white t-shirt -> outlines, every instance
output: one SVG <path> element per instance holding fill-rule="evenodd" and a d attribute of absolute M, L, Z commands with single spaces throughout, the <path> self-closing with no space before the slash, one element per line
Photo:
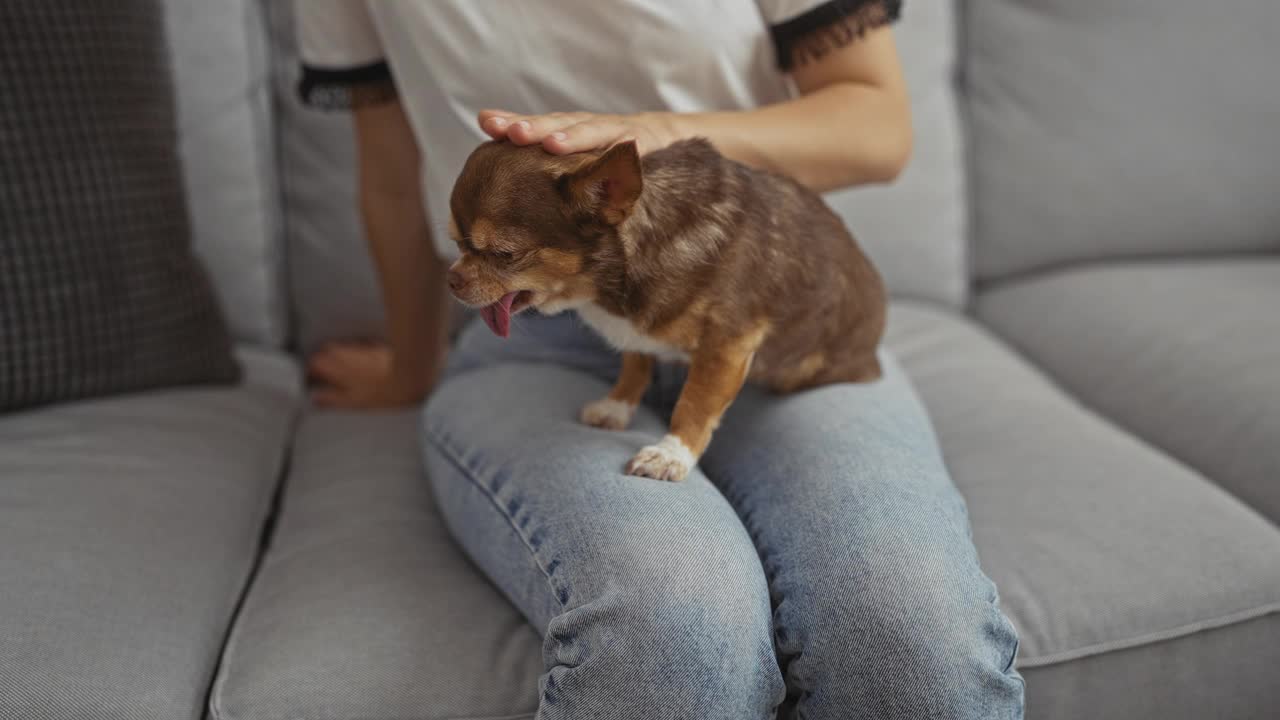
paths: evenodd
<path fill-rule="evenodd" d="M 399 96 L 423 153 L 425 202 L 440 256 L 451 260 L 458 252 L 441 228 L 447 220 L 449 191 L 469 152 L 487 138 L 475 122 L 480 108 L 499 108 L 527 114 L 575 110 L 614 113 L 666 110 L 687 112 L 752 108 L 790 98 L 795 91 L 785 72 L 797 50 L 820 54 L 827 45 L 853 41 L 866 28 L 895 20 L 901 0 L 625 0 L 569 2 L 558 0 L 294 0 L 303 75 L 300 90 L 305 101 L 318 106 L 345 107 Z"/>

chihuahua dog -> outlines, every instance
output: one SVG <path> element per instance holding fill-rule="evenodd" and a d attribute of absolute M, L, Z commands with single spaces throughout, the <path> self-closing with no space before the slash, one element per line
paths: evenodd
<path fill-rule="evenodd" d="M 537 146 L 520 147 L 504 142 L 487 142 L 471 153 L 452 191 L 450 231 L 462 254 L 448 272 L 448 284 L 456 299 L 478 310 L 493 333 L 506 338 L 513 315 L 531 307 L 548 314 L 572 309 L 622 354 L 620 375 L 608 396 L 583 407 L 580 420 L 598 428 L 624 429 L 649 385 L 656 359 L 689 363 L 688 376 L 671 418 L 669 432 L 660 442 L 641 449 L 625 467 L 628 474 L 668 481 L 681 481 L 701 456 L 726 409 L 747 380 L 783 394 L 829 383 L 871 381 L 881 374 L 876 352 L 885 325 L 886 299 L 881 278 L 838 217 L 818 195 L 788 177 L 752 168 L 725 158 L 706 140 L 693 138 L 640 157 L 634 142 L 621 142 L 602 152 L 556 156 Z"/>

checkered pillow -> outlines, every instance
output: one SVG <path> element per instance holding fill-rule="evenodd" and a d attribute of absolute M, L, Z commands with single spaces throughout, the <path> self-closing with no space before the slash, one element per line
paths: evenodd
<path fill-rule="evenodd" d="M 193 255 L 179 159 L 161 3 L 156 0 L 3 0 L 0 4 L 0 412 L 90 396 L 177 384 L 233 381 L 239 376 L 227 331 L 204 270 Z"/>

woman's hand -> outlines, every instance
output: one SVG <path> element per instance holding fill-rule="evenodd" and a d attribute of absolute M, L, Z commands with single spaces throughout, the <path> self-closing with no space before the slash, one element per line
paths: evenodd
<path fill-rule="evenodd" d="M 478 120 L 481 129 L 496 140 L 506 139 L 518 145 L 541 144 L 546 150 L 555 154 L 566 154 L 608 147 L 619 141 L 635 139 L 641 155 L 663 148 L 684 137 L 678 127 L 679 123 L 677 114 L 661 112 L 619 115 L 582 112 L 553 113 L 541 115 L 522 115 L 502 110 L 484 110 L 479 113 Z"/>
<path fill-rule="evenodd" d="M 428 372 L 413 373 L 421 377 L 410 377 L 408 373 L 396 371 L 391 350 L 386 344 L 339 343 L 324 346 L 309 357 L 307 368 L 309 378 L 319 385 L 312 393 L 313 402 L 319 407 L 349 409 L 386 409 L 412 406 L 422 402 L 433 381 Z"/>

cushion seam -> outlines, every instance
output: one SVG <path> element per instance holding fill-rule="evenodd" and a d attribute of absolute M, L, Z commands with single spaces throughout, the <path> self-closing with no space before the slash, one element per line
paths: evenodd
<path fill-rule="evenodd" d="M 1115 651 L 1129 649 L 1159 642 L 1171 640 L 1260 618 L 1280 611 L 1280 602 L 1274 602 L 1260 606 L 1178 626 L 1169 629 L 1151 632 L 1119 640 L 1108 641 L 1056 652 L 1025 660 L 1019 660 L 1017 664 L 1020 669 L 1040 667 L 1057 664 Z"/>
<path fill-rule="evenodd" d="M 1176 253 L 1140 253 L 1101 257 L 1070 259 L 1042 263 L 1010 272 L 988 277 L 974 276 L 975 296 L 981 296 L 1011 288 L 1078 272 L 1089 272 L 1100 269 L 1123 268 L 1145 265 L 1152 267 L 1164 264 L 1191 264 L 1253 260 L 1260 258 L 1268 259 L 1277 255 L 1277 249 L 1242 249 L 1231 251 L 1187 251 Z"/>
<path fill-rule="evenodd" d="M 254 556 L 245 572 L 228 624 L 227 631 L 219 650 L 212 682 L 208 689 L 206 704 L 210 716 L 216 720 L 228 720 L 232 717 L 223 710 L 222 696 L 229 678 L 231 661 L 238 649 L 241 631 L 240 622 L 247 609 L 261 572 L 269 558 L 271 537 L 261 537 Z M 273 466 L 275 479 L 265 500 L 267 507 L 259 525 L 259 534 L 268 533 L 274 534 L 274 528 L 270 527 L 273 512 L 278 516 L 282 509 L 283 501 L 283 487 L 292 471 L 291 467 L 302 411 L 302 402 L 296 402 L 287 421 L 282 444 L 278 449 L 278 455 Z"/>
<path fill-rule="evenodd" d="M 426 436 L 461 473 L 489 499 L 507 521 L 509 525 L 529 551 L 531 558 L 547 580 L 553 596 L 559 600 L 549 576 L 526 539 L 492 494 L 479 481 L 468 466 L 458 458 L 451 447 L 434 431 L 423 423 Z M 235 716 L 227 711 L 223 702 L 226 686 L 230 679 L 230 662 L 239 638 L 236 627 L 238 616 L 232 622 L 233 631 L 226 645 L 208 705 L 212 720 L 235 720 Z M 347 715 L 343 716 L 327 716 L 335 720 L 435 720 L 427 716 L 378 716 Z M 455 716 L 438 720 L 534 720 L 534 713 L 494 716 Z M 309 720 L 320 720 L 320 716 L 312 716 Z"/>

